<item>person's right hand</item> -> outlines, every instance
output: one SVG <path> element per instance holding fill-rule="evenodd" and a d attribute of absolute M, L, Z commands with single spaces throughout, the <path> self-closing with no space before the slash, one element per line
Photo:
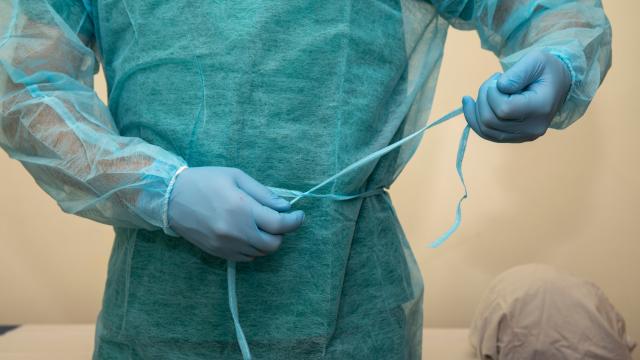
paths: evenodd
<path fill-rule="evenodd" d="M 233 261 L 251 261 L 257 256 L 263 256 L 277 250 L 281 244 L 283 234 L 296 230 L 303 222 L 304 214 L 301 210 L 290 212 L 290 203 L 272 193 L 269 189 L 238 169 L 221 167 L 200 167 L 187 169 L 178 175 L 169 200 L 168 217 L 170 228 L 176 233 L 209 254 Z"/>

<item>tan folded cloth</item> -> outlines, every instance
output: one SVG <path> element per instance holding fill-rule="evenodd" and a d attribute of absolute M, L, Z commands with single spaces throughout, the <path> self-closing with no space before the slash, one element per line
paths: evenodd
<path fill-rule="evenodd" d="M 475 352 L 481 360 L 566 360 L 578 359 L 601 360 L 630 360 L 635 344 L 626 333 L 624 320 L 609 301 L 601 289 L 591 282 L 578 278 L 547 265 L 533 264 L 513 268 L 499 275 L 492 283 L 481 301 L 470 329 L 470 340 Z"/>

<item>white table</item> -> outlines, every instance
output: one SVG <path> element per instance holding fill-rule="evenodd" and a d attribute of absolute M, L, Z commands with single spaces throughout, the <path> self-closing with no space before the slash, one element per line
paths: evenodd
<path fill-rule="evenodd" d="M 23 325 L 0 336 L 0 360 L 39 360 L 43 359 L 60 360 L 67 359 L 72 360 L 91 359 L 93 348 L 93 337 L 95 328 L 94 324 L 80 325 L 68 325 Z"/>
<path fill-rule="evenodd" d="M 90 359 L 93 350 L 94 324 L 85 325 L 24 325 L 0 336 L 0 360 L 81 360 Z M 468 329 L 454 329 L 428 328 L 424 330 L 423 345 L 423 359 L 452 360 L 473 360 L 467 337 Z"/>

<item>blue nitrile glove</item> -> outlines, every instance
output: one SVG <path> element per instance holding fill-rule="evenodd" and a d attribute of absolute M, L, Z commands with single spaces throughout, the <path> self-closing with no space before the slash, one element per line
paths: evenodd
<path fill-rule="evenodd" d="M 302 224 L 305 215 L 301 210 L 290 212 L 290 204 L 285 200 L 275 195 L 267 188 L 243 172 L 235 168 L 215 167 L 187 168 L 178 175 L 169 199 L 168 218 L 170 228 L 176 233 L 209 254 L 233 261 L 250 261 L 257 256 L 263 256 L 278 249 L 282 241 L 282 235 L 295 230 Z"/>
<path fill-rule="evenodd" d="M 552 120 L 561 107 L 571 87 L 571 75 L 565 63 L 556 56 L 545 52 L 537 51 L 526 55 L 512 67 L 503 74 L 495 74 L 482 84 L 479 90 L 476 103 L 472 98 L 467 96 L 463 98 L 463 108 L 466 120 L 471 128 L 481 137 L 494 142 L 513 143 L 532 141 L 545 134 Z"/>

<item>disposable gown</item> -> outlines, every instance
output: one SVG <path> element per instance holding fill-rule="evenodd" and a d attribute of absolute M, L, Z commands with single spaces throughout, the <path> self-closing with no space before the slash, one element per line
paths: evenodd
<path fill-rule="evenodd" d="M 105 0 L 0 0 L 0 146 L 21 163 L 63 210 L 114 226 L 116 235 L 110 260 L 102 310 L 97 322 L 95 359 L 204 359 L 241 357 L 227 303 L 225 260 L 208 255 L 166 228 L 167 189 L 177 170 L 184 166 L 236 166 L 267 186 L 304 191 L 354 161 L 416 130 L 429 116 L 448 26 L 477 30 L 484 47 L 494 52 L 507 68 L 533 48 L 555 51 L 571 68 L 573 84 L 563 109 L 551 124 L 556 128 L 567 127 L 585 111 L 610 64 L 610 26 L 598 0 L 420 1 L 401 0 L 323 1 L 257 0 L 243 1 L 183 0 L 161 1 Z M 242 324 L 255 359 L 419 359 L 421 351 L 423 282 L 387 192 L 346 201 L 307 197 L 294 205 L 307 213 L 304 225 L 286 238 L 276 254 L 238 265 L 238 305 Z M 325 193 L 348 194 L 389 187 L 417 148 L 414 141 L 321 190 Z M 101 63 L 108 83 L 108 109 L 92 91 L 92 78 Z"/>

